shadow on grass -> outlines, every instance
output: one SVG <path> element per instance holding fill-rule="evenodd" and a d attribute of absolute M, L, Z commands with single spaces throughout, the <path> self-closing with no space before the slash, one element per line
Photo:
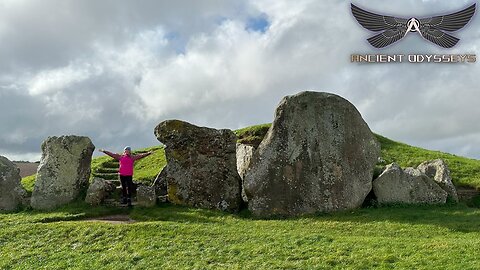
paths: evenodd
<path fill-rule="evenodd" d="M 445 228 L 452 231 L 465 232 L 480 232 L 480 209 L 476 208 L 470 208 L 464 205 L 461 204 L 457 205 L 431 206 L 427 205 L 393 205 L 374 208 L 364 208 L 352 211 L 348 211 L 337 213 L 325 214 L 321 214 L 309 217 L 316 220 L 327 220 L 341 222 L 356 222 L 360 223 L 379 222 L 390 222 L 417 225 L 431 225 Z"/>
<path fill-rule="evenodd" d="M 134 208 L 130 216 L 137 221 L 166 221 L 188 223 L 218 223 L 227 222 L 226 219 L 231 219 L 229 222 L 236 220 L 250 221 L 266 220 L 279 221 L 285 220 L 286 221 L 311 219 L 315 221 L 358 222 L 358 223 L 389 222 L 417 225 L 430 225 L 442 227 L 453 231 L 466 232 L 480 232 L 480 209 L 476 208 L 470 208 L 462 204 L 454 205 L 433 206 L 425 205 L 394 205 L 372 208 L 364 208 L 351 211 L 346 211 L 334 213 L 321 213 L 292 218 L 276 217 L 265 219 L 254 217 L 248 210 L 244 210 L 237 214 L 225 213 L 218 211 L 191 208 L 187 207 L 165 204 L 154 208 Z"/>
<path fill-rule="evenodd" d="M 240 221 L 257 221 L 261 220 L 284 221 L 306 220 L 321 221 L 350 222 L 360 223 L 389 222 L 417 225 L 431 225 L 446 228 L 453 231 L 466 232 L 480 232 L 480 208 L 470 208 L 463 204 L 438 206 L 416 205 L 395 205 L 379 207 L 374 207 L 334 213 L 322 213 L 292 218 L 275 217 L 266 219 L 253 217 L 247 209 L 235 214 L 218 211 L 193 208 L 168 204 L 164 204 L 151 208 L 143 208 L 139 207 L 129 208 L 108 207 L 104 206 L 92 207 L 84 203 L 79 202 L 48 212 L 26 210 L 9 215 L 0 215 L 0 222 L 6 224 L 11 222 L 18 223 L 45 223 L 65 221 L 77 221 L 111 215 L 128 215 L 137 222 L 163 221 L 168 222 L 212 224 Z"/>
<path fill-rule="evenodd" d="M 223 219 L 230 217 L 234 218 L 238 216 L 230 213 L 226 213 L 219 211 L 211 210 L 194 208 L 169 204 L 162 204 L 153 208 L 148 208 L 134 207 L 129 217 L 139 222 L 158 221 L 165 221 L 187 223 L 219 223 L 223 222 Z"/>

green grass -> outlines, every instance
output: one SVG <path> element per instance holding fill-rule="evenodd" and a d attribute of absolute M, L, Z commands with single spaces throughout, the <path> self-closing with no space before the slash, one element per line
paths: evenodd
<path fill-rule="evenodd" d="M 455 206 L 376 208 L 362 209 L 334 214 L 326 214 L 300 218 L 280 220 L 255 220 L 246 213 L 235 215 L 212 211 L 165 205 L 150 209 L 135 208 L 129 209 L 90 208 L 83 205 L 74 205 L 52 212 L 45 213 L 30 211 L 0 215 L 0 269 L 182 269 L 476 269 L 480 263 L 478 248 L 480 244 L 480 210 L 459 205 Z M 140 222 L 130 224 L 113 224 L 85 222 L 80 219 L 112 213 L 123 213 Z"/>
<path fill-rule="evenodd" d="M 135 181 L 147 184 L 152 184 L 159 172 L 163 169 L 167 162 L 166 161 L 165 152 L 163 147 L 152 147 L 136 151 L 134 153 L 146 152 L 150 151 L 154 151 L 153 154 L 145 158 L 135 162 Z"/>
<path fill-rule="evenodd" d="M 238 142 L 241 143 L 246 144 L 253 145 L 256 147 L 260 144 L 271 125 L 272 124 L 262 124 L 239 129 L 234 131 L 238 139 Z"/>
<path fill-rule="evenodd" d="M 22 178 L 21 182 L 23 187 L 24 187 L 27 192 L 30 196 L 33 191 L 34 186 L 36 178 L 36 174 Z"/>

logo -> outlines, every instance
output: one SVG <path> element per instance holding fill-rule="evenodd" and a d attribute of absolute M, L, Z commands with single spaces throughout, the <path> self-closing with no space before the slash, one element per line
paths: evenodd
<path fill-rule="evenodd" d="M 370 44 L 376 48 L 383 48 L 392 44 L 402 39 L 410 32 L 417 32 L 423 38 L 443 48 L 451 48 L 455 46 L 460 39 L 451 35 L 446 32 L 454 32 L 463 28 L 471 19 L 475 13 L 476 7 L 476 3 L 460 11 L 445 15 L 431 17 L 418 19 L 413 17 L 408 19 L 376 14 L 365 10 L 351 4 L 351 10 L 353 15 L 361 26 L 373 32 L 381 32 L 367 39 Z"/>

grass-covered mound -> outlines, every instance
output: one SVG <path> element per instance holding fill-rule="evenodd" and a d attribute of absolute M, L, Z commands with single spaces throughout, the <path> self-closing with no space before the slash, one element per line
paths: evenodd
<path fill-rule="evenodd" d="M 32 211 L 0 215 L 0 269 L 225 269 L 471 269 L 480 264 L 478 249 L 480 245 L 480 210 L 458 206 L 441 206 L 397 208 L 374 208 L 283 220 L 256 220 L 243 213 L 239 215 L 167 205 L 149 209 L 135 208 L 131 210 L 88 207 L 84 205 L 75 205 L 52 212 L 43 213 Z M 131 224 L 115 224 L 81 221 L 87 217 L 124 213 L 138 222 Z"/>
<path fill-rule="evenodd" d="M 451 172 L 453 181 L 456 186 L 463 186 L 480 188 L 480 160 L 471 159 L 437 151 L 428 150 L 394 141 L 380 135 L 374 134 L 381 145 L 381 154 L 383 161 L 378 164 L 376 174 L 380 173 L 383 166 L 395 162 L 402 167 L 415 167 L 424 161 L 436 159 L 440 158 L 445 160 L 448 165 Z M 260 138 L 264 137 L 271 124 L 264 124 L 262 125 L 252 126 L 235 131 L 238 138 L 244 143 L 258 146 Z"/>
<path fill-rule="evenodd" d="M 383 161 L 378 164 L 376 174 L 380 173 L 383 166 L 393 162 L 397 163 L 402 167 L 417 166 L 424 161 L 440 158 L 446 161 L 451 171 L 454 184 L 457 186 L 464 186 L 478 188 L 480 189 L 480 161 L 437 151 L 427 150 L 391 140 L 380 135 L 376 136 L 381 145 L 381 154 Z M 147 184 L 151 184 L 155 177 L 166 164 L 166 160 L 163 147 L 158 146 L 148 148 L 135 150 L 134 153 L 141 153 L 153 150 L 154 154 L 135 163 L 135 181 Z M 112 180 L 118 178 L 117 174 L 118 170 L 118 162 L 107 156 L 103 156 L 92 159 L 92 177 L 96 176 Z M 238 142 L 258 146 L 267 132 L 271 124 L 263 124 L 244 128 L 234 131 L 238 138 Z M 32 192 L 35 176 L 30 176 L 22 179 L 22 182 L 27 191 Z"/>
<path fill-rule="evenodd" d="M 157 175 L 166 164 L 164 148 L 159 146 L 158 146 L 134 150 L 132 154 L 141 154 L 149 151 L 153 151 L 153 154 L 135 162 L 134 173 L 134 181 L 148 184 L 152 184 Z M 114 180 L 118 179 L 118 161 L 108 156 L 103 156 L 92 159 L 92 177 L 99 177 L 108 180 Z"/>
<path fill-rule="evenodd" d="M 256 147 L 260 144 L 271 125 L 272 124 L 262 124 L 239 129 L 234 131 L 237 136 L 239 144 L 240 143 L 252 145 Z"/>
<path fill-rule="evenodd" d="M 480 188 L 480 160 L 471 159 L 438 151 L 433 151 L 411 146 L 406 144 L 393 141 L 380 135 L 376 135 L 377 139 L 381 145 L 381 154 L 384 161 L 381 165 L 386 165 L 390 163 L 395 162 L 404 167 L 415 167 L 424 161 L 436 159 L 440 158 L 446 161 L 450 169 L 453 181 L 456 186 L 464 186 Z"/>

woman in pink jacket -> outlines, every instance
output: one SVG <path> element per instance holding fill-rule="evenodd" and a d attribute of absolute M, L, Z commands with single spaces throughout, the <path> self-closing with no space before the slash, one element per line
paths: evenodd
<path fill-rule="evenodd" d="M 152 151 L 142 154 L 136 155 L 132 155 L 130 146 L 128 146 L 124 148 L 124 152 L 122 155 L 114 153 L 101 149 L 99 151 L 119 161 L 119 175 L 122 187 L 122 203 L 131 206 L 131 197 L 134 187 L 133 183 L 134 163 L 135 161 L 143 158 L 153 153 Z"/>

